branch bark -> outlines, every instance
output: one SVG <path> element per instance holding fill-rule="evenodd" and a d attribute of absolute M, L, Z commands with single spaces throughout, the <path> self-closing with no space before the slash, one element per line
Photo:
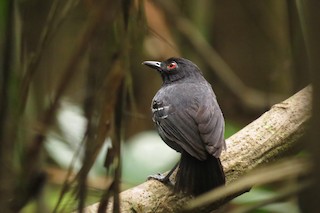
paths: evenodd
<path fill-rule="evenodd" d="M 227 151 L 222 154 L 221 159 L 226 174 L 227 184 L 231 183 L 253 169 L 272 161 L 276 160 L 291 153 L 299 148 L 298 139 L 305 133 L 311 113 L 311 86 L 308 86 L 290 98 L 280 103 L 273 106 L 270 110 L 235 134 L 227 139 Z M 121 202 L 121 212 L 151 213 L 152 212 L 165 213 L 177 212 L 183 208 L 186 204 L 192 198 L 183 194 L 175 194 L 171 191 L 171 187 L 154 180 L 150 180 L 146 182 L 125 191 L 120 194 Z M 86 208 L 84 212 L 97 212 L 99 202 Z M 111 208 L 112 204 L 110 203 L 109 208 L 106 212 L 111 212 Z"/>

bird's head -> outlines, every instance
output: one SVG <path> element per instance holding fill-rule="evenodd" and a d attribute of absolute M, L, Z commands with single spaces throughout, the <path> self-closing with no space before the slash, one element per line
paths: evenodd
<path fill-rule="evenodd" d="M 199 79 L 201 77 L 202 79 L 202 74 L 199 68 L 194 63 L 187 59 L 181 58 L 170 58 L 166 60 L 161 62 L 155 61 L 144 61 L 142 64 L 146 65 L 154 69 L 155 69 L 161 74 L 164 84 L 166 84 L 180 80 L 185 79 L 187 80 L 185 81 L 190 81 Z"/>

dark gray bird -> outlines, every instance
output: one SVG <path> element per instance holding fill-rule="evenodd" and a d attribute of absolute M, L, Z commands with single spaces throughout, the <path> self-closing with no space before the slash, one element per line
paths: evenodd
<path fill-rule="evenodd" d="M 224 138 L 224 119 L 211 86 L 205 79 L 199 68 L 192 61 L 182 58 L 171 58 L 163 62 L 151 61 L 145 61 L 143 64 L 157 70 L 162 77 L 163 83 L 160 89 L 153 98 L 151 106 L 154 120 L 159 134 L 166 144 L 176 151 L 181 153 L 181 159 L 177 165 L 178 169 L 174 188 L 176 192 L 183 192 L 195 195 L 198 195 L 214 188 L 225 184 L 225 175 L 219 158 L 222 151 L 226 146 Z M 168 182 L 169 178 L 176 167 L 175 167 L 165 176 L 150 176 L 163 182 Z"/>

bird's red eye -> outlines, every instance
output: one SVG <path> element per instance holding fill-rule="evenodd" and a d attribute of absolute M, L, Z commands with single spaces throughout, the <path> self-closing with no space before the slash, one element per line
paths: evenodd
<path fill-rule="evenodd" d="M 167 66 L 168 70 L 171 70 L 176 68 L 177 66 L 176 62 L 173 62 L 171 63 Z"/>

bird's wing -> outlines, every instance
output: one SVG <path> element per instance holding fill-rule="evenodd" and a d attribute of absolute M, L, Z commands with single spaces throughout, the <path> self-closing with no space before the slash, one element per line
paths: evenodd
<path fill-rule="evenodd" d="M 189 109 L 179 110 L 175 111 L 167 116 L 167 117 L 162 119 L 157 122 L 158 129 L 161 136 L 168 145 L 175 148 L 175 143 L 185 151 L 194 157 L 200 160 L 203 160 L 207 158 L 207 152 L 204 143 L 203 143 L 199 133 L 197 124 L 192 116 L 196 113 L 191 108 Z"/>
<path fill-rule="evenodd" d="M 225 125 L 223 116 L 221 111 L 215 99 L 214 101 L 209 104 L 204 105 L 200 105 L 197 111 L 195 118 L 201 138 L 205 145 L 206 149 L 209 153 L 217 158 L 220 157 L 222 150 L 226 148 L 224 137 L 224 131 Z"/>
<path fill-rule="evenodd" d="M 218 104 L 212 91 L 207 92 L 207 87 L 196 87 L 197 91 L 192 93 L 192 97 L 178 97 L 174 100 L 171 99 L 169 103 L 166 97 L 161 99 L 155 98 L 152 103 L 153 119 L 157 125 L 159 134 L 168 145 L 174 149 L 181 152 L 181 148 L 197 159 L 202 160 L 207 159 L 208 153 L 216 157 L 220 156 L 222 150 L 225 146 L 224 135 L 224 119 Z M 170 94 L 172 90 L 167 90 L 162 93 L 165 94 Z M 184 90 L 178 92 L 181 96 L 185 95 Z M 209 95 L 202 95 L 207 93 Z M 180 88 L 175 88 L 176 90 Z"/>

